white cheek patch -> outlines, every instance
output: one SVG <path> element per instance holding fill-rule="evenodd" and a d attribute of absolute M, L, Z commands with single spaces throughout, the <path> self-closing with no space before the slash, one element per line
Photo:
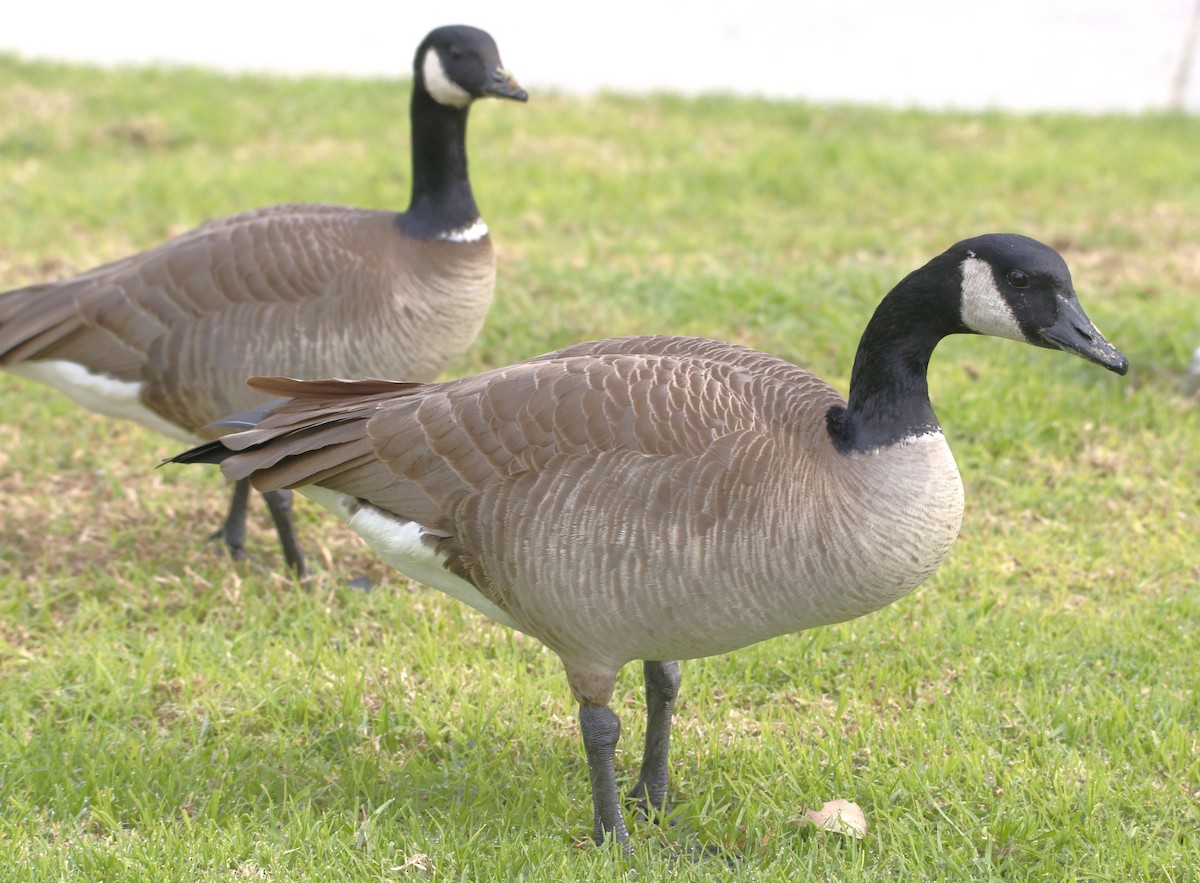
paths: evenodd
<path fill-rule="evenodd" d="M 444 105 L 462 108 L 468 106 L 472 99 L 468 92 L 450 79 L 446 73 L 437 51 L 431 48 L 426 51 L 422 66 L 423 76 L 426 90 L 438 102 Z"/>
<path fill-rule="evenodd" d="M 120 380 L 107 375 L 93 372 L 80 364 L 64 360 L 42 360 L 21 362 L 6 367 L 9 373 L 42 383 L 64 393 L 86 409 L 109 417 L 132 420 L 154 431 L 188 444 L 196 444 L 199 439 L 147 408 L 139 399 L 143 383 Z"/>
<path fill-rule="evenodd" d="M 974 332 L 1025 342 L 1030 342 L 1022 331 L 1010 306 L 997 289 L 991 266 L 984 261 L 972 256 L 962 262 L 961 316 L 963 323 Z"/>

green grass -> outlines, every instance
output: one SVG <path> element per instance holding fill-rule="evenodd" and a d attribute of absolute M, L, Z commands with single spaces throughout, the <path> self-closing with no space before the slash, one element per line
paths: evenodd
<path fill-rule="evenodd" d="M 637 868 L 590 844 L 590 796 L 573 704 L 555 656 L 439 594 L 390 575 L 332 520 L 304 505 L 302 533 L 322 574 L 311 591 L 298 591 L 276 574 L 277 550 L 259 506 L 247 565 L 223 561 L 201 539 L 220 519 L 224 496 L 213 470 L 152 467 L 179 446 L 134 427 L 93 417 L 44 389 L 0 374 L 0 880 L 787 879 L 1196 881 L 1200 872 L 1200 502 L 1200 408 L 1176 391 L 1190 351 L 1200 343 L 1200 120 L 1178 116 L 947 114 L 712 98 L 533 96 L 527 107 L 488 102 L 474 110 L 469 136 L 474 186 L 500 252 L 497 307 L 460 372 L 511 362 L 578 339 L 661 330 L 745 342 L 805 365 L 844 389 L 858 336 L 878 298 L 904 274 L 960 238 L 988 231 L 1021 231 L 1057 245 L 1069 260 L 1084 307 L 1134 364 L 1126 379 L 1058 354 L 991 339 L 950 339 L 935 354 L 930 387 L 968 489 L 963 535 L 943 568 L 916 594 L 866 619 L 768 642 L 725 657 L 686 663 L 673 750 L 677 826 L 634 825 Z M 317 200 L 403 209 L 408 197 L 407 86 L 404 82 L 233 78 L 191 71 L 93 69 L 0 60 L 0 289 L 60 276 L 152 245 L 209 217 L 279 201 Z M 802 832 L 801 812 L 838 796 L 861 803 L 872 827 L 863 842 Z M 624 723 L 618 775 L 631 784 L 643 734 L 640 670 L 629 667 L 613 702 Z M 692 843 L 737 852 L 737 866 L 672 860 Z M 383 582 L 369 595 L 341 588 L 344 578 L 366 572 Z"/>

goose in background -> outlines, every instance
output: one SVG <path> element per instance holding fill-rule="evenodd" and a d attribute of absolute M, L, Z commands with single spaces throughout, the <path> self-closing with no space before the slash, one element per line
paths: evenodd
<path fill-rule="evenodd" d="M 293 487 L 335 512 L 390 565 L 471 605 L 496 621 L 539 639 L 560 657 L 576 701 L 592 788 L 594 839 L 628 841 L 613 765 L 621 724 L 609 704 L 618 670 L 631 660 L 644 660 L 648 721 L 642 769 L 631 795 L 646 809 L 665 811 L 671 715 L 680 680 L 677 660 L 727 652 L 768 638 L 861 616 L 905 596 L 934 572 L 957 538 L 964 505 L 961 479 L 928 397 L 929 356 L 942 338 L 953 333 L 988 334 L 1073 353 L 1122 375 L 1129 363 L 1099 332 L 1079 305 L 1066 264 L 1056 251 L 1027 237 L 993 233 L 960 242 L 902 280 L 880 303 L 859 342 L 847 399 L 809 371 L 749 348 L 700 339 L 656 336 L 587 342 L 487 373 L 434 384 L 254 379 L 254 389 L 286 400 L 222 422 L 231 433 L 173 459 L 221 464 L 225 475 L 265 491 Z"/>
<path fill-rule="evenodd" d="M 249 376 L 266 373 L 313 378 L 391 376 L 430 381 L 461 357 L 476 338 L 492 302 L 496 269 L 492 244 L 469 183 L 465 141 L 468 110 L 474 99 L 491 96 L 526 101 L 527 95 L 503 66 L 494 40 L 482 30 L 450 25 L 430 31 L 415 53 L 411 104 L 412 190 L 410 206 L 403 213 L 315 204 L 278 205 L 210 221 L 155 248 L 68 279 L 0 294 L 0 368 L 63 391 L 84 407 L 108 416 L 126 418 L 187 443 L 197 443 L 206 424 L 262 402 L 263 396 L 245 386 Z M 274 489 L 264 492 L 289 568 L 303 576 L 305 562 L 291 523 L 291 491 Z M 216 533 L 234 558 L 243 556 L 248 482 L 237 482 L 226 521 Z"/>

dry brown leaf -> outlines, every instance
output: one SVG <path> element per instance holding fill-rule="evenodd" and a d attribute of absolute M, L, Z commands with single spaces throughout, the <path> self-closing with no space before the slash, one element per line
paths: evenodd
<path fill-rule="evenodd" d="M 827 802 L 818 810 L 806 809 L 803 817 L 796 823 L 802 827 L 812 826 L 819 830 L 829 831 L 859 838 L 865 837 L 868 827 L 866 816 L 857 804 L 844 799 L 836 799 Z"/>
<path fill-rule="evenodd" d="M 429 873 L 432 869 L 432 859 L 427 855 L 422 853 L 418 853 L 407 858 L 402 865 L 396 866 L 390 868 L 390 872 L 402 872 L 414 868 Z"/>

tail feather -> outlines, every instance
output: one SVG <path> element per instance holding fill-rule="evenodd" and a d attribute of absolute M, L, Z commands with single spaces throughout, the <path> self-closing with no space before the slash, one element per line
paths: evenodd
<path fill-rule="evenodd" d="M 336 400 L 350 396 L 371 396 L 403 393 L 420 387 L 425 384 L 406 381 L 394 381 L 371 378 L 358 380 L 329 379 L 321 380 L 302 380 L 286 377 L 255 376 L 248 379 L 247 384 L 251 389 L 276 396 L 297 399 L 327 398 Z"/>
<path fill-rule="evenodd" d="M 283 398 L 276 398 L 263 403 L 249 410 L 237 413 L 212 422 L 203 427 L 200 431 L 202 437 L 212 439 L 231 433 L 255 428 L 278 407 L 290 400 Z"/>
<path fill-rule="evenodd" d="M 164 459 L 159 465 L 170 463 L 195 464 L 195 463 L 220 464 L 227 458 L 232 456 L 235 452 L 226 447 L 218 439 L 201 444 L 174 456 Z"/>
<path fill-rule="evenodd" d="M 263 490 L 306 485 L 362 464 L 372 457 L 373 441 L 363 428 L 384 401 L 420 389 L 424 384 L 376 380 L 356 381 L 300 381 L 288 378 L 252 378 L 249 385 L 259 391 L 288 397 L 273 399 L 253 409 L 211 423 L 201 431 L 212 440 L 177 455 L 163 462 L 221 464 L 223 473 L 230 479 L 250 478 L 256 488 Z"/>

